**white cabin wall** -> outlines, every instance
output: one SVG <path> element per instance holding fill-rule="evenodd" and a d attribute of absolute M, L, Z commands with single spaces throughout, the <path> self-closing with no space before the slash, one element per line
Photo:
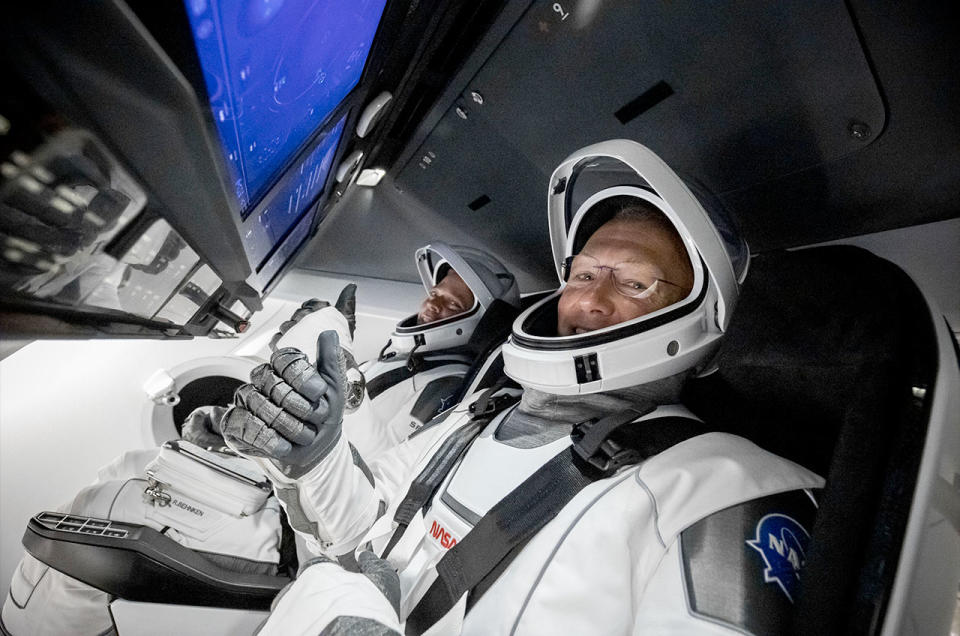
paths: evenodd
<path fill-rule="evenodd" d="M 23 552 L 21 540 L 27 521 L 33 514 L 62 504 L 95 479 L 99 469 L 125 451 L 150 445 L 142 429 L 147 399 L 142 385 L 155 372 L 206 356 L 249 355 L 260 353 L 275 331 L 305 299 L 316 297 L 334 302 L 346 281 L 298 271 L 291 272 L 265 302 L 264 310 L 253 315 L 250 330 L 240 339 L 219 340 L 202 338 L 179 341 L 143 340 L 36 341 L 0 361 L 0 598 L 5 598 L 13 571 Z M 422 286 L 369 279 L 358 279 L 358 324 L 355 352 L 359 361 L 377 356 L 397 320 L 413 313 L 423 296 Z"/>

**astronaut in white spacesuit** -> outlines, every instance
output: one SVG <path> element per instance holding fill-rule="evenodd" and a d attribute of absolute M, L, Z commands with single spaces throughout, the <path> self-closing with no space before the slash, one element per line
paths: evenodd
<path fill-rule="evenodd" d="M 342 427 L 351 459 L 362 474 L 368 474 L 367 464 L 386 450 L 395 447 L 437 415 L 455 405 L 467 389 L 465 383 L 480 385 L 485 379 L 487 368 L 476 363 L 500 343 L 520 308 L 519 290 L 514 276 L 494 256 L 477 249 L 434 242 L 417 250 L 414 257 L 426 295 L 417 312 L 399 322 L 377 359 L 358 364 L 349 345 L 355 332 L 356 285 L 347 285 L 333 305 L 317 298 L 307 301 L 281 326 L 268 347 L 272 352 L 283 346 L 313 353 L 318 333 L 335 330 L 346 347 L 341 348 L 348 388 L 343 398 L 345 416 Z M 307 542 L 307 548 L 317 554 L 325 549 L 316 543 L 312 522 L 301 510 L 295 484 L 289 484 L 281 477 L 275 483 L 275 492 L 284 504 L 290 524 Z M 238 450 L 248 452 L 251 448 L 242 441 L 245 431 L 240 428 L 226 432 Z M 249 399 L 260 405 L 259 395 L 248 387 L 237 395 L 241 403 Z M 269 381 L 269 365 L 253 370 L 254 382 Z M 277 425 L 282 427 L 286 417 L 277 409 Z M 260 465 L 269 475 L 273 467 L 268 461 Z"/>
<path fill-rule="evenodd" d="M 437 414 L 454 405 L 464 389 L 462 385 L 476 358 L 487 353 L 491 345 L 500 344 L 512 321 L 519 312 L 520 300 L 517 283 L 501 262 L 488 253 L 472 248 L 434 242 L 417 250 L 414 256 L 426 295 L 417 312 L 398 323 L 378 358 L 360 365 L 366 382 L 366 398 L 345 426 L 345 434 L 367 461 L 403 441 Z"/>
<path fill-rule="evenodd" d="M 349 349 L 345 352 L 352 395 L 347 397 L 348 416 L 344 423 L 344 435 L 366 461 L 403 441 L 437 414 L 453 406 L 466 389 L 467 375 L 478 358 L 502 342 L 519 310 L 520 298 L 515 278 L 498 259 L 483 251 L 463 246 L 452 247 L 441 242 L 434 242 L 415 251 L 415 260 L 426 295 L 416 313 L 398 322 L 377 359 L 357 363 Z M 313 354 L 317 333 L 335 328 L 343 313 L 351 341 L 355 327 L 356 285 L 346 286 L 331 309 L 329 302 L 316 299 L 307 301 L 278 329 L 266 354 L 276 350 L 282 337 L 284 347 L 292 347 Z M 471 378 L 477 384 L 483 380 L 479 367 Z"/>
<path fill-rule="evenodd" d="M 739 437 L 713 431 L 677 402 L 685 379 L 708 372 L 735 305 L 749 254 L 718 206 L 704 192 L 697 195 L 648 148 L 618 139 L 574 152 L 553 174 L 549 188 L 550 235 L 561 288 L 520 315 L 503 350 L 506 374 L 523 388 L 518 405 L 515 390 L 492 388 L 463 400 L 451 413 L 372 462 L 366 477 L 350 462 L 339 428 L 343 378 L 337 342 L 344 334 L 321 334 L 316 369 L 293 349 L 276 352 L 271 380 L 256 385 L 299 424 L 280 426 L 254 409 L 235 407 L 223 421 L 245 426 L 247 449 L 269 459 L 277 478 L 297 485 L 301 510 L 311 519 L 317 541 L 331 556 L 357 550 L 369 565 L 375 553 L 399 575 L 372 579 L 328 561 L 309 566 L 278 600 L 262 634 L 320 634 L 348 627 L 358 633 L 500 634 L 775 633 L 783 630 L 793 601 L 816 506 L 813 493 L 824 481 L 818 476 Z"/>
<path fill-rule="evenodd" d="M 228 452 L 215 426 L 225 407 L 201 407 L 192 412 L 183 426 L 183 438 L 158 448 L 128 451 L 99 471 L 97 481 L 79 492 L 72 501 L 58 509 L 73 515 L 123 521 L 153 528 L 226 570 L 275 576 L 282 575 L 280 546 L 282 539 L 280 508 L 267 480 L 251 461 Z M 2 611 L 2 628 L 12 636 L 116 633 L 108 606 L 111 599 L 107 593 L 85 584 L 26 554 L 17 566 Z"/>

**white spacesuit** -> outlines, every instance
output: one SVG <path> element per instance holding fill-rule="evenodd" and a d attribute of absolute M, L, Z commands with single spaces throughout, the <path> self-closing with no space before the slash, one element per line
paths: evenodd
<path fill-rule="evenodd" d="M 297 481 L 301 507 L 312 520 L 319 541 L 331 552 L 371 549 L 385 558 L 399 573 L 400 609 L 395 613 L 364 576 L 327 563 L 307 569 L 277 604 L 261 634 L 315 634 L 348 618 L 373 633 L 485 634 L 774 633 L 783 630 L 797 587 L 816 504 L 812 491 L 822 486 L 822 478 L 739 437 L 715 432 L 676 402 L 686 377 L 707 373 L 732 313 L 748 258 L 746 247 L 733 233 L 720 208 L 697 196 L 654 153 L 632 141 L 611 141 L 575 152 L 552 174 L 549 193 L 550 232 L 561 288 L 520 315 L 503 350 L 506 374 L 524 388 L 519 404 L 494 388 L 465 400 L 448 415 L 370 463 L 370 478 L 358 477 L 336 428 L 339 386 L 332 354 L 320 352 L 317 374 L 328 382 L 324 393 L 291 351 L 272 362 L 288 388 L 318 407 L 303 420 L 319 431 L 324 443 L 295 441 L 272 459 L 277 471 Z M 230 415 L 269 437 L 273 430 L 255 412 L 239 410 Z"/>
<path fill-rule="evenodd" d="M 161 448 L 129 451 L 101 470 L 95 483 L 81 490 L 72 501 L 59 509 L 77 515 L 144 525 L 159 531 L 221 567 L 238 572 L 279 575 L 281 528 L 279 505 L 264 477 L 248 459 L 208 451 L 182 439 Z M 2 627 L 12 636 L 115 633 L 108 605 L 109 595 L 56 570 L 27 554 L 16 568 L 2 612 Z M 218 406 L 203 412 L 199 409 L 189 416 L 191 421 L 217 419 L 224 409 Z M 189 438 L 191 424 L 184 429 Z"/>
<path fill-rule="evenodd" d="M 519 310 L 519 292 L 515 279 L 497 259 L 486 253 L 472 248 L 435 242 L 417 250 L 415 257 L 421 280 L 428 297 L 449 271 L 456 272 L 473 294 L 473 303 L 451 317 L 421 322 L 416 313 L 400 321 L 377 359 L 360 365 L 366 381 L 367 398 L 356 413 L 344 423 L 344 433 L 367 461 L 403 441 L 437 414 L 453 406 L 457 397 L 463 394 L 465 377 L 478 355 L 485 354 L 502 329 L 506 329 Z"/>

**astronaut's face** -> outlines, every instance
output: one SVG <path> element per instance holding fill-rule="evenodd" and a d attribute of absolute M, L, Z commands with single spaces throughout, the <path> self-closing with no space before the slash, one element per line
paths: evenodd
<path fill-rule="evenodd" d="M 455 271 L 451 270 L 430 291 L 428 295 L 421 304 L 417 317 L 417 325 L 445 319 L 469 310 L 474 305 L 474 295 L 460 276 Z"/>
<path fill-rule="evenodd" d="M 558 302 L 558 335 L 565 336 L 589 332 L 624 322 L 651 313 L 683 299 L 690 293 L 693 285 L 693 271 L 679 235 L 664 228 L 655 222 L 632 219 L 614 219 L 604 224 L 588 239 L 581 252 L 571 260 L 569 277 Z"/>

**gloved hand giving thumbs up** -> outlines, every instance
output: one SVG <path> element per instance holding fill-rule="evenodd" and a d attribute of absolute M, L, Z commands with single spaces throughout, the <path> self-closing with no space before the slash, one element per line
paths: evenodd
<path fill-rule="evenodd" d="M 315 364 L 298 348 L 281 346 L 272 353 L 269 363 L 258 366 L 251 374 L 251 383 L 241 386 L 235 394 L 235 404 L 223 417 L 220 424 L 222 432 L 229 445 L 242 454 L 270 459 L 288 479 L 297 479 L 319 463 L 335 446 L 340 436 L 345 405 L 349 397 L 354 408 L 357 390 L 357 379 L 348 380 L 348 374 L 356 365 L 349 351 L 342 348 L 337 330 L 325 330 L 317 338 Z M 330 318 L 347 339 L 351 332 L 352 302 L 355 286 L 351 285 L 341 295 L 335 309 L 320 307 L 288 321 L 281 330 L 283 338 L 273 345 L 292 342 L 305 347 L 312 321 L 302 319 L 316 310 L 316 324 L 330 325 Z M 326 319 L 320 314 L 332 312 Z M 359 391 L 362 400 L 363 392 L 361 383 Z"/>

